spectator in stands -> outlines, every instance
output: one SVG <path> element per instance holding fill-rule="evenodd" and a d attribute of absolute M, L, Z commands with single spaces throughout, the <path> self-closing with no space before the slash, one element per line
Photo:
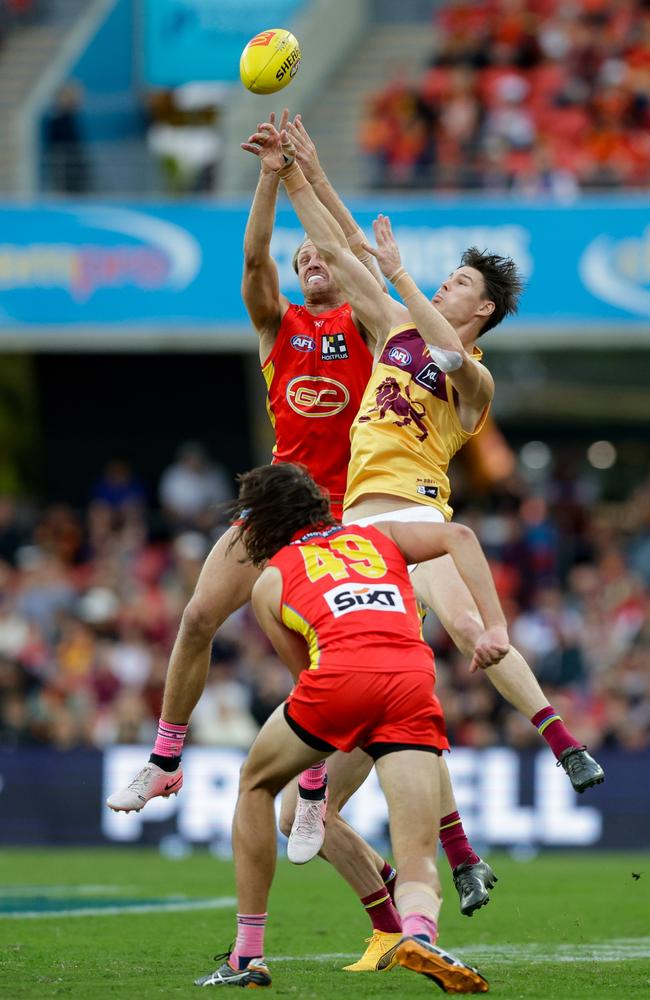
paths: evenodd
<path fill-rule="evenodd" d="M 232 498 L 232 485 L 226 470 L 211 461 L 204 446 L 197 442 L 187 442 L 179 448 L 175 462 L 164 471 L 159 486 L 159 498 L 162 506 L 172 525 L 180 527 L 198 527 L 216 520 L 216 506 Z"/>
<path fill-rule="evenodd" d="M 615 3 L 610 0 L 580 0 L 569 7 L 558 0 L 448 1 L 436 6 L 434 16 L 435 54 L 430 67 L 415 86 L 392 80 L 381 92 L 372 95 L 361 128 L 360 144 L 371 166 L 374 187 L 461 187 L 511 188 L 530 195 L 572 196 L 577 187 L 616 187 L 646 184 L 650 175 L 650 17 L 644 0 Z M 413 123 L 417 123 L 417 142 L 413 143 Z"/>
<path fill-rule="evenodd" d="M 52 109 L 46 120 L 44 137 L 47 171 L 49 179 L 49 186 L 52 190 L 72 194 L 83 194 L 91 188 L 90 168 L 84 139 L 80 113 L 83 102 L 83 91 L 77 83 L 69 82 L 59 91 Z"/>
<path fill-rule="evenodd" d="M 122 459 L 116 458 L 106 463 L 101 475 L 94 485 L 91 494 L 91 499 L 102 501 L 114 510 L 119 511 L 132 507 L 138 508 L 144 506 L 146 501 L 146 492 L 143 484 L 139 478 L 135 476 L 129 463 Z"/>

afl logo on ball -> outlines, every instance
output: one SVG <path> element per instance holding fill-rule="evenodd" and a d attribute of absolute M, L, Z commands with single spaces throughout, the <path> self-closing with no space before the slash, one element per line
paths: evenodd
<path fill-rule="evenodd" d="M 347 388 L 337 381 L 325 377 L 305 376 L 298 376 L 289 382 L 286 389 L 286 397 L 289 404 L 294 411 L 306 417 L 328 417 L 338 413 L 344 409 L 349 401 L 349 392 Z"/>
<path fill-rule="evenodd" d="M 403 366 L 410 364 L 412 358 L 410 353 L 403 348 L 395 346 L 396 347 L 391 348 L 388 354 L 389 360 L 398 365 Z"/>
<path fill-rule="evenodd" d="M 314 340 L 307 335 L 296 335 L 292 337 L 290 342 L 292 347 L 297 350 L 305 353 L 315 350 L 316 344 Z"/>

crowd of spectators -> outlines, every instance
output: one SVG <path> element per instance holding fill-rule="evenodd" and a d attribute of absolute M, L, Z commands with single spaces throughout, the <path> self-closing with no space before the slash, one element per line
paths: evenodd
<path fill-rule="evenodd" d="M 435 53 L 428 68 L 416 84 L 395 78 L 371 97 L 361 126 L 360 145 L 371 165 L 372 185 L 389 188 L 514 190 L 525 194 L 570 197 L 580 189 L 646 186 L 650 180 L 650 3 L 646 0 L 448 0 L 435 9 L 434 26 Z"/>
<path fill-rule="evenodd" d="M 181 615 L 211 545 L 224 529 L 224 504 L 233 486 L 197 444 L 186 445 L 162 478 L 157 504 L 147 504 L 146 489 L 124 461 L 112 461 L 89 491 L 89 502 L 82 512 L 60 504 L 39 510 L 5 496 L 0 501 L 0 747 L 49 745 L 63 750 L 78 747 L 99 748 L 116 743 L 151 743 L 155 734 L 168 659 Z M 532 485 L 516 471 L 485 496 L 481 508 L 462 499 L 475 496 L 476 487 L 455 483 L 461 518 L 475 528 L 489 557 L 507 615 L 512 639 L 528 658 L 556 708 L 590 746 L 639 750 L 650 746 L 650 478 L 639 485 L 625 501 L 604 504 L 574 471 L 559 468 L 541 484 Z M 216 635 L 207 689 L 194 714 L 189 737 L 194 744 L 248 747 L 258 728 L 290 689 L 290 678 L 246 607 L 229 619 Z M 503 703 L 485 677 L 474 675 L 430 615 L 424 630 L 436 653 L 439 689 L 453 744 L 483 747 L 505 743 L 519 748 L 538 747 L 539 739 L 531 724 Z"/>

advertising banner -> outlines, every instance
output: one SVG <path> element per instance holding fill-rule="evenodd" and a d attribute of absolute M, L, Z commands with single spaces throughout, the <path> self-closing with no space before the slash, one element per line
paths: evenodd
<path fill-rule="evenodd" d="M 94 337 L 109 335 L 114 345 L 128 347 L 133 335 L 173 336 L 190 347 L 193 339 L 228 334 L 243 348 L 255 342 L 240 294 L 243 236 L 249 207 L 241 204 L 101 205 L 69 204 L 0 208 L 0 345 L 19 334 L 27 347 L 31 336 L 56 347 L 57 338 L 77 336 L 77 346 L 92 349 Z M 582 332 L 587 338 L 599 330 L 623 332 L 627 327 L 640 337 L 650 336 L 650 198 L 586 199 L 570 206 L 476 200 L 437 201 L 377 195 L 372 201 L 351 202 L 354 214 L 369 234 L 374 216 L 380 210 L 390 215 L 406 268 L 429 296 L 457 265 L 463 250 L 472 245 L 514 257 L 527 279 L 519 316 L 490 338 L 507 337 L 509 328 Z M 303 233 L 290 207 L 283 201 L 279 207 L 272 247 L 283 292 L 298 301 L 302 298 L 290 261 Z"/>
<path fill-rule="evenodd" d="M 158 844 L 170 838 L 181 844 L 202 844 L 226 855 L 230 852 L 230 831 L 243 755 L 242 751 L 189 747 L 183 755 L 184 785 L 180 796 L 153 800 L 140 813 L 112 813 L 103 803 L 108 794 L 128 782 L 147 759 L 147 747 L 114 747 L 103 754 L 92 751 L 53 752 L 46 749 L 0 750 L 0 843 L 17 845 L 122 843 L 127 844 Z M 503 847 L 527 850 L 574 847 L 640 850 L 650 848 L 650 784 L 639 777 L 649 773 L 650 753 L 598 752 L 606 773 L 605 784 L 579 797 L 548 751 L 520 753 L 505 747 L 480 751 L 459 747 L 448 757 L 456 798 L 468 834 L 479 848 Z M 387 809 L 374 772 L 346 806 L 344 815 L 363 837 L 379 845 L 387 841 Z"/>
<path fill-rule="evenodd" d="M 144 75 L 146 83 L 157 86 L 174 87 L 193 81 L 238 81 L 240 54 L 247 42 L 257 33 L 270 27 L 290 27 L 296 9 L 305 5 L 305 0 L 144 0 Z"/>

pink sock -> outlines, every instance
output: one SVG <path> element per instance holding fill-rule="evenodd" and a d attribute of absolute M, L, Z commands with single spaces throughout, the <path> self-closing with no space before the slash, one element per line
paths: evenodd
<path fill-rule="evenodd" d="M 452 870 L 464 863 L 475 864 L 480 860 L 479 856 L 474 852 L 466 836 L 459 813 L 456 811 L 441 818 L 440 829 L 440 841 Z"/>
<path fill-rule="evenodd" d="M 299 778 L 299 787 L 309 791 L 320 790 L 326 783 L 327 776 L 326 765 L 326 761 L 323 760 L 312 767 L 302 772 Z"/>
<path fill-rule="evenodd" d="M 237 935 L 234 948 L 229 957 L 230 964 L 236 969 L 241 969 L 246 967 L 251 958 L 262 958 L 264 954 L 264 933 L 268 913 L 256 914 L 243 914 L 237 913 Z"/>
<path fill-rule="evenodd" d="M 188 728 L 188 724 L 181 725 L 168 723 L 160 719 L 159 722 L 157 735 L 153 750 L 153 753 L 165 757 L 176 757 L 181 755 L 185 738 Z"/>
<path fill-rule="evenodd" d="M 402 932 L 404 937 L 417 936 L 426 937 L 433 945 L 437 938 L 437 925 L 432 919 L 422 914 L 413 913 L 402 917 Z"/>
<path fill-rule="evenodd" d="M 531 722 L 537 729 L 539 733 L 547 742 L 555 756 L 558 760 L 562 752 L 570 747 L 579 747 L 583 745 L 569 732 L 562 719 L 553 707 L 549 705 L 533 716 Z"/>

